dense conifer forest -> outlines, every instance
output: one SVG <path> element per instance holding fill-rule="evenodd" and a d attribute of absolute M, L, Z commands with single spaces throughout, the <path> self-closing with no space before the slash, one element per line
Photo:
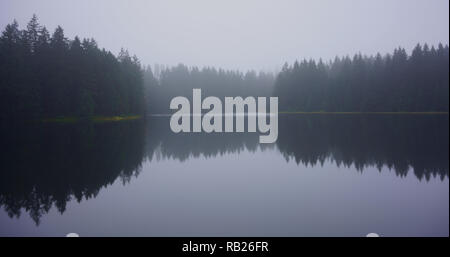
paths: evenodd
<path fill-rule="evenodd" d="M 205 95 L 226 96 L 279 96 L 280 111 L 375 112 L 449 112 L 449 46 L 440 44 L 436 46 L 417 45 L 409 55 L 404 48 L 397 48 L 392 54 L 371 56 L 358 54 L 353 57 L 342 57 L 329 62 L 307 60 L 284 66 L 279 74 L 250 71 L 244 72 L 218 69 L 211 67 L 199 68 L 182 65 L 154 70 L 141 64 L 138 58 L 123 50 L 117 55 L 99 47 L 94 39 L 66 38 L 62 27 L 57 27 L 52 34 L 33 17 L 23 30 L 16 21 L 6 26 L 0 38 L 0 120 L 21 119 L 37 119 L 66 116 L 77 117 L 130 115 L 143 115 L 151 113 L 167 113 L 170 99 L 179 95 L 190 96 L 193 88 L 201 88 Z"/>
<path fill-rule="evenodd" d="M 409 56 L 404 48 L 398 48 L 391 54 L 383 56 L 379 53 L 375 56 L 365 56 L 358 54 L 353 57 L 338 58 L 328 63 L 305 60 L 301 62 L 296 62 L 290 66 L 286 64 L 278 76 L 275 87 L 275 95 L 280 97 L 280 110 L 290 111 L 375 112 L 424 112 L 437 111 L 448 112 L 449 108 L 449 47 L 439 44 L 436 48 L 418 44 Z"/>
<path fill-rule="evenodd" d="M 72 40 L 67 39 L 62 28 L 58 26 L 51 36 L 45 27 L 38 24 L 37 16 L 33 17 L 24 30 L 20 30 L 17 21 L 7 25 L 0 38 L 0 93 L 1 117 L 6 119 L 69 116 L 116 115 L 134 113 L 142 113 L 144 109 L 144 92 L 140 64 L 136 57 L 132 57 L 123 49 L 116 58 L 111 52 L 99 48 L 94 39 L 86 39 L 82 40 L 76 37 Z"/>

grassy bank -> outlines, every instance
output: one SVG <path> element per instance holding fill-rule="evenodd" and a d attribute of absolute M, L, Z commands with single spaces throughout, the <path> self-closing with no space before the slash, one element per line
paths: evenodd
<path fill-rule="evenodd" d="M 131 115 L 129 116 L 104 116 L 82 117 L 64 117 L 48 118 L 40 120 L 43 122 L 58 123 L 74 123 L 82 121 L 99 122 L 114 122 L 125 121 L 141 119 L 143 117 L 139 115 Z"/>

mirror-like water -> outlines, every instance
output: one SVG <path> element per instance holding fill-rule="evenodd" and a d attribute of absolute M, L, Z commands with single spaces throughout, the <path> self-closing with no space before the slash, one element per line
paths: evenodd
<path fill-rule="evenodd" d="M 167 117 L 153 117 L 146 121 L 105 123 L 1 125 L 0 134 L 3 150 L 0 159 L 0 235 L 62 236 L 72 232 L 85 236 L 344 236 L 364 236 L 371 232 L 387 236 L 449 236 L 449 115 L 280 115 L 279 120 L 279 137 L 275 144 L 259 145 L 257 133 L 205 134 L 172 134 Z"/>

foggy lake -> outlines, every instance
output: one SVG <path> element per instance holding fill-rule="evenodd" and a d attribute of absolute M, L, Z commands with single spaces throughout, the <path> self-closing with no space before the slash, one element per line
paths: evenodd
<path fill-rule="evenodd" d="M 449 150 L 448 115 L 279 115 L 279 140 L 273 144 L 258 144 L 258 133 L 204 134 L 175 134 L 169 129 L 169 117 L 153 117 L 143 121 L 60 124 L 51 123 L 2 127 L 1 134 L 4 150 L 1 156 L 0 183 L 0 236 L 63 236 L 72 232 L 85 236 L 329 236 L 364 236 L 372 232 L 385 236 L 449 236 Z"/>

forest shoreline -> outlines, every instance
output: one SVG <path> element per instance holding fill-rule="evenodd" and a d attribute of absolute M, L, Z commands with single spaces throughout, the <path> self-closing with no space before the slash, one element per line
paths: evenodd
<path fill-rule="evenodd" d="M 63 123 L 72 123 L 80 120 L 102 122 L 136 119 L 135 115 L 161 114 L 169 112 L 169 103 L 175 96 L 190 97 L 193 89 L 197 88 L 212 96 L 221 97 L 231 96 L 252 97 L 278 97 L 280 114 L 449 114 L 449 46 L 441 43 L 435 46 L 417 44 L 410 54 L 401 46 L 391 53 L 371 55 L 355 54 L 352 58 L 348 55 L 327 62 L 311 60 L 296 61 L 290 65 L 286 63 L 280 72 L 270 73 L 253 71 L 243 72 L 210 67 L 203 68 L 191 67 L 182 64 L 172 67 L 155 65 L 154 71 L 148 66 L 142 65 L 136 56 L 130 56 L 127 50 L 122 49 L 117 56 L 98 46 L 94 39 L 67 38 L 59 25 L 51 36 L 46 27 L 40 25 L 35 14 L 25 28 L 21 30 L 16 20 L 7 25 L 0 37 L 0 121 L 41 121 Z"/>

